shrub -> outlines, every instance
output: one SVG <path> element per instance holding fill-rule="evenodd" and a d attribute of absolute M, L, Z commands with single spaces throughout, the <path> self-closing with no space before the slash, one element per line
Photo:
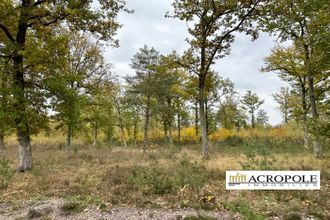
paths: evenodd
<path fill-rule="evenodd" d="M 212 141 L 223 141 L 233 136 L 233 135 L 232 131 L 229 130 L 224 128 L 220 128 L 219 130 L 215 132 L 210 135 L 209 134 L 209 139 Z"/>
<path fill-rule="evenodd" d="M 232 212 L 237 212 L 241 214 L 242 215 L 242 219 L 253 220 L 261 220 L 266 219 L 266 217 L 265 215 L 256 213 L 251 207 L 249 202 L 245 200 L 235 200 L 237 201 L 229 202 L 224 204 L 224 208 Z"/>
<path fill-rule="evenodd" d="M 63 211 L 65 215 L 69 215 L 73 213 L 78 213 L 83 211 L 85 207 L 82 203 L 71 201 L 69 202 L 67 202 L 62 205 L 61 210 Z"/>
<path fill-rule="evenodd" d="M 6 159 L 0 157 L 0 189 L 2 189 L 6 188 L 9 184 L 12 178 L 13 174 L 11 170 L 10 169 L 9 161 Z"/>
<path fill-rule="evenodd" d="M 195 163 L 190 162 L 187 157 L 183 157 L 178 167 L 174 170 L 168 171 L 170 170 L 155 166 L 151 167 L 139 166 L 134 167 L 128 177 L 128 183 L 138 188 L 143 194 L 148 195 L 152 194 L 161 195 L 178 192 L 177 191 L 186 185 L 189 185 L 192 189 L 196 190 L 201 188 L 207 180 L 207 170 L 202 166 Z"/>
<path fill-rule="evenodd" d="M 268 154 L 266 148 L 265 150 L 264 148 L 260 150 L 259 155 L 255 152 L 253 151 L 245 153 L 247 160 L 243 162 L 239 161 L 240 164 L 243 170 L 275 170 L 276 168 L 274 164 L 276 161 L 276 159 Z"/>

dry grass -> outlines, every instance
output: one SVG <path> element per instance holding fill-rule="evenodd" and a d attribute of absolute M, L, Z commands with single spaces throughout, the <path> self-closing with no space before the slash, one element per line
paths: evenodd
<path fill-rule="evenodd" d="M 14 203 L 19 204 L 29 201 L 55 198 L 78 199 L 87 203 L 113 205 L 145 206 L 152 207 L 190 207 L 208 209 L 227 209 L 233 212 L 239 212 L 247 218 L 251 218 L 252 213 L 259 213 L 259 217 L 268 216 L 283 216 L 287 214 L 296 212 L 323 218 L 329 217 L 330 198 L 329 193 L 329 177 L 330 165 L 329 160 L 317 160 L 312 155 L 304 153 L 290 154 L 275 154 L 276 162 L 275 166 L 279 169 L 305 169 L 322 170 L 321 191 L 226 191 L 224 181 L 224 170 L 241 169 L 240 162 L 247 162 L 247 156 L 237 148 L 227 153 L 226 149 L 214 150 L 214 145 L 210 161 L 203 161 L 197 147 L 190 146 L 172 147 L 160 147 L 154 146 L 146 155 L 142 155 L 141 148 L 105 147 L 94 148 L 85 146 L 81 143 L 77 144 L 79 151 L 73 158 L 68 158 L 65 150 L 60 148 L 61 138 L 54 139 L 45 137 L 34 138 L 33 152 L 34 162 L 34 169 L 26 173 L 16 173 L 9 187 L 1 191 L 0 202 Z M 170 193 L 152 194 L 146 194 L 136 185 L 129 178 L 135 168 L 141 166 L 159 170 L 167 177 L 178 175 L 174 170 L 178 170 L 183 159 L 187 159 L 195 163 L 206 173 L 207 178 L 197 190 L 192 188 L 187 184 L 179 189 L 175 188 Z M 13 169 L 17 162 L 17 151 L 14 140 L 11 139 L 5 152 L 5 157 L 9 159 Z M 211 201 L 205 200 L 205 196 L 211 196 Z"/>

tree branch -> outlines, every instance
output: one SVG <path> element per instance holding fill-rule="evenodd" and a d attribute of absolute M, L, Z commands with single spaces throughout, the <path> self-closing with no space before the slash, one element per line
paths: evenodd
<path fill-rule="evenodd" d="M 6 26 L 0 23 L 0 27 L 3 31 L 9 40 L 13 43 L 17 42 L 16 41 Z"/>
<path fill-rule="evenodd" d="M 35 7 L 44 3 L 48 1 L 49 0 L 37 0 L 33 5 L 32 3 L 32 7 Z"/>
<path fill-rule="evenodd" d="M 216 47 L 212 53 L 208 63 L 206 67 L 206 72 L 208 71 L 212 63 L 215 56 L 221 47 L 222 44 L 225 39 L 231 35 L 234 31 L 238 30 L 243 23 L 251 14 L 255 9 L 256 5 L 257 6 L 259 2 L 258 0 L 249 11 L 245 14 L 237 25 L 222 36 L 219 42 L 217 47 Z"/>

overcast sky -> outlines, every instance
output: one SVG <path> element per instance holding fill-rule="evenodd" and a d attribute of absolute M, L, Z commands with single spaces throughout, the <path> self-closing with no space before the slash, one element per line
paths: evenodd
<path fill-rule="evenodd" d="M 117 36 L 120 42 L 120 48 L 110 48 L 106 49 L 106 56 L 114 66 L 114 72 L 118 75 L 123 76 L 135 74 L 129 65 L 133 56 L 144 44 L 152 46 L 163 54 L 167 54 L 174 50 L 181 54 L 188 46 L 185 40 L 188 37 L 186 24 L 178 20 L 166 18 L 164 16 L 166 12 L 171 10 L 171 4 L 172 0 L 127 0 L 127 5 L 129 9 L 134 9 L 136 13 L 132 14 L 121 13 L 118 20 L 124 25 L 119 31 Z M 236 89 L 242 96 L 248 89 L 256 93 L 266 102 L 260 107 L 266 110 L 269 116 L 269 123 L 274 125 L 278 124 L 282 121 L 280 112 L 276 109 L 277 105 L 271 95 L 278 91 L 280 87 L 285 85 L 274 73 L 261 73 L 259 70 L 263 63 L 263 58 L 270 54 L 270 50 L 274 45 L 274 38 L 269 37 L 267 34 L 262 34 L 258 40 L 251 42 L 250 37 L 243 34 L 238 34 L 232 47 L 230 55 L 217 61 L 213 68 L 216 71 L 224 78 L 228 78 L 234 82 Z"/>

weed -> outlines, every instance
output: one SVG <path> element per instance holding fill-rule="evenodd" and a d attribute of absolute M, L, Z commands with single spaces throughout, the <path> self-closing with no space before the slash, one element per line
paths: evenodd
<path fill-rule="evenodd" d="M 70 215 L 70 214 L 82 212 L 86 206 L 83 203 L 75 201 L 71 201 L 64 203 L 61 208 L 61 209 L 64 213 L 66 215 Z"/>
<path fill-rule="evenodd" d="M 245 200 L 235 200 L 237 201 L 225 203 L 224 206 L 227 209 L 233 212 L 239 213 L 242 215 L 243 219 L 250 220 L 261 220 L 266 219 L 266 216 L 262 214 L 258 214 L 250 207 L 249 203 Z"/>
<path fill-rule="evenodd" d="M 260 151 L 260 156 L 262 157 L 258 157 L 257 153 L 253 151 L 245 153 L 247 160 L 242 162 L 242 161 L 239 162 L 243 170 L 274 170 L 276 169 L 275 165 L 276 159 L 272 156 L 268 154 L 266 149 L 262 148 Z"/>
<path fill-rule="evenodd" d="M 202 166 L 196 163 L 192 163 L 187 157 L 183 157 L 178 167 L 170 172 L 163 168 L 158 166 L 147 167 L 143 166 L 137 166 L 133 168 L 128 178 L 129 183 L 135 186 L 145 194 L 151 194 L 162 195 L 176 192 L 181 188 L 186 185 L 190 186 L 196 190 L 203 186 L 207 179 L 207 170 Z"/>
<path fill-rule="evenodd" d="M 10 169 L 9 161 L 7 159 L 0 157 L 0 189 L 5 189 L 10 183 L 13 176 L 13 174 L 11 170 Z"/>

